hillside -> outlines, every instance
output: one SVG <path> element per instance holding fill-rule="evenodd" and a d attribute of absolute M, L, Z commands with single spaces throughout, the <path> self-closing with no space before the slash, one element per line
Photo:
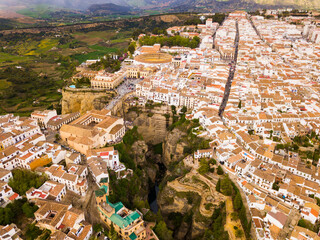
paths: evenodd
<path fill-rule="evenodd" d="M 172 6 L 173 10 L 179 12 L 189 11 L 204 12 L 208 12 L 210 8 L 212 12 L 225 11 L 242 10 L 246 10 L 250 11 L 258 9 L 275 8 L 287 7 L 300 8 L 315 9 L 320 8 L 320 1 L 316 0 L 176 0 Z"/>
<path fill-rule="evenodd" d="M 121 6 L 123 6 L 138 9 L 149 9 L 158 10 L 162 9 L 168 11 L 211 11 L 215 12 L 220 11 L 225 11 L 239 9 L 253 10 L 259 8 L 264 8 L 288 6 L 290 7 L 314 9 L 320 8 L 320 0 L 161 0 L 157 1 L 151 0 L 99 0 L 101 1 L 93 0 L 57 0 L 52 3 L 52 1 L 46 0 L 15 0 L 2 4 L 21 8 L 36 4 L 46 4 L 52 6 L 83 10 L 87 10 L 91 6 L 96 4 L 101 6 L 105 10 L 107 9 L 102 5 L 104 5 L 112 9 L 117 5 L 119 7 L 116 11 L 128 11 L 125 7 L 121 10 Z"/>
<path fill-rule="evenodd" d="M 129 13 L 131 9 L 130 7 L 122 6 L 111 3 L 108 3 L 104 4 L 95 4 L 91 5 L 88 9 L 91 13 L 96 14 L 122 14 Z"/>
<path fill-rule="evenodd" d="M 319 9 L 320 7 L 320 1 L 318 0 L 253 0 L 257 3 L 261 4 L 278 5 L 295 5 L 302 8 L 311 9 Z"/>

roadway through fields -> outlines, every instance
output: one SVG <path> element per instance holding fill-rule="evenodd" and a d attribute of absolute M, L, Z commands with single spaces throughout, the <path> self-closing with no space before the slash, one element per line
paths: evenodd
<path fill-rule="evenodd" d="M 229 71 L 229 76 L 227 82 L 225 86 L 225 90 L 222 102 L 221 102 L 219 110 L 219 116 L 222 118 L 225 108 L 227 104 L 230 92 L 232 82 L 234 78 L 234 76 L 236 69 L 237 60 L 238 54 L 239 36 L 239 32 L 238 21 L 236 21 L 236 29 L 235 46 L 235 50 L 234 59 L 231 63 L 231 65 Z"/>

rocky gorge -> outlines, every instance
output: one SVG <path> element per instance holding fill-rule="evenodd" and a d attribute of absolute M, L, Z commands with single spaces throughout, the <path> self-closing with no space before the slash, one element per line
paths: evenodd
<path fill-rule="evenodd" d="M 173 234 L 173 239 L 201 239 L 205 231 L 212 223 L 211 217 L 214 207 L 219 205 L 224 200 L 224 196 L 215 191 L 215 184 L 207 183 L 197 177 L 198 174 L 189 167 L 185 165 L 183 160 L 190 152 L 192 148 L 202 147 L 207 144 L 206 140 L 194 136 L 192 133 L 193 128 L 198 126 L 198 124 L 185 119 L 183 114 L 177 114 L 175 110 L 165 105 L 147 105 L 149 106 L 132 107 L 126 106 L 118 114 L 125 117 L 126 121 L 132 122 L 143 139 L 135 142 L 132 147 L 132 152 L 134 152 L 135 162 L 145 173 L 149 180 L 148 182 L 149 194 L 148 198 L 150 207 L 154 211 L 159 209 L 162 217 Z M 156 207 L 151 205 L 155 204 L 154 199 L 156 196 Z"/>

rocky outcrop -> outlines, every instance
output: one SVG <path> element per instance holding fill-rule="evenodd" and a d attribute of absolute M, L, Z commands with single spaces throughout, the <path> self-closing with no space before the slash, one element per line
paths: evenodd
<path fill-rule="evenodd" d="M 137 111 L 128 111 L 125 118 L 129 121 L 133 121 L 133 125 L 138 126 L 138 131 L 143 137 L 145 142 L 154 145 L 160 143 L 164 141 L 168 133 L 167 128 L 171 123 L 171 117 L 170 120 L 165 117 L 166 114 L 170 114 L 171 110 L 166 106 L 162 106 L 160 107 L 156 107 L 153 109 L 148 109 L 144 107 L 140 107 Z"/>
<path fill-rule="evenodd" d="M 158 198 L 158 204 L 161 210 L 162 215 L 166 221 L 167 225 L 170 229 L 174 229 L 174 239 L 193 239 L 196 237 L 198 237 L 204 233 L 205 229 L 207 229 L 211 223 L 209 219 L 206 224 L 199 222 L 198 216 L 199 216 L 199 210 L 195 203 L 200 197 L 197 193 L 192 193 L 193 203 L 189 204 L 189 200 L 184 197 L 185 192 L 178 192 L 174 189 L 168 186 L 166 186 L 161 193 Z M 170 217 L 172 213 L 180 213 L 184 217 L 180 225 L 177 229 L 174 224 L 175 220 Z M 189 220 L 185 218 L 185 216 L 189 215 L 192 214 Z"/>
<path fill-rule="evenodd" d="M 186 135 L 186 133 L 180 131 L 179 129 L 175 128 L 174 130 L 168 133 L 164 141 L 163 146 L 163 163 L 168 167 L 171 162 L 175 162 L 181 160 L 183 157 L 183 153 L 184 147 L 188 145 L 182 141 L 181 140 L 182 137 Z"/>
<path fill-rule="evenodd" d="M 205 230 L 209 228 L 210 224 L 211 223 L 209 219 L 205 222 L 199 221 L 201 220 L 196 218 L 198 217 L 194 217 L 192 223 L 192 231 L 190 239 L 193 239 L 203 234 Z"/>
<path fill-rule="evenodd" d="M 86 112 L 94 109 L 99 110 L 100 110 L 105 107 L 108 102 L 109 102 L 111 95 L 112 94 L 108 93 L 104 90 L 82 89 L 75 89 L 67 88 L 63 90 L 62 95 L 62 114 L 66 114 L 75 112 L 79 112 L 82 114 L 86 113 Z"/>
<path fill-rule="evenodd" d="M 215 208 L 220 205 L 221 202 L 225 201 L 225 197 L 220 193 L 216 191 L 216 185 L 217 175 L 213 174 L 202 176 L 196 170 L 188 168 L 181 160 L 168 174 L 161 184 L 162 185 L 158 197 L 158 204 L 162 214 L 169 228 L 174 230 L 174 239 L 195 239 L 204 235 L 205 230 L 209 228 L 212 223 L 212 218 L 211 218 Z M 182 214 L 183 218 L 175 217 L 176 213 Z M 181 221 L 178 224 L 177 221 Z"/>
<path fill-rule="evenodd" d="M 136 166 L 137 165 L 145 164 L 146 162 L 146 154 L 148 151 L 148 147 L 145 141 L 136 141 L 132 146 L 132 151 L 134 154 L 134 158 Z"/>
<path fill-rule="evenodd" d="M 178 212 L 182 214 L 183 215 L 187 213 L 192 207 L 192 205 L 188 204 L 188 203 L 187 199 L 183 198 L 177 196 L 177 191 L 172 188 L 168 186 L 166 186 L 161 192 L 158 199 L 158 204 L 161 208 L 161 210 L 162 214 L 166 216 L 173 212 Z"/>
<path fill-rule="evenodd" d="M 157 174 L 159 169 L 158 165 L 156 163 L 161 161 L 161 156 L 158 155 L 153 153 L 153 151 L 148 149 L 148 145 L 142 140 L 140 140 L 135 142 L 132 146 L 131 151 L 132 151 L 135 163 L 137 166 L 141 166 L 143 168 L 146 175 L 153 183 L 156 181 Z M 147 161 L 147 158 L 152 159 L 152 163 Z"/>

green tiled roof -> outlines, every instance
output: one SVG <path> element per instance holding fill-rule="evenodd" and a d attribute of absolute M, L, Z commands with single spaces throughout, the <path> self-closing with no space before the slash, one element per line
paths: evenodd
<path fill-rule="evenodd" d="M 136 220 L 141 216 L 135 211 L 125 218 L 123 218 L 119 215 L 117 214 L 113 214 L 110 218 L 110 219 L 113 223 L 117 225 L 121 228 L 125 228 L 126 227 Z"/>
<path fill-rule="evenodd" d="M 104 189 L 100 189 L 95 191 L 95 196 L 98 197 L 104 196 L 106 193 Z"/>
<path fill-rule="evenodd" d="M 135 233 L 134 232 L 128 237 L 132 240 L 138 239 L 137 238 L 137 237 Z"/>
<path fill-rule="evenodd" d="M 121 228 L 125 228 L 140 217 L 139 213 L 135 211 L 136 212 L 133 212 L 129 215 L 127 217 L 123 218 L 119 215 L 116 213 L 120 210 L 125 206 L 120 202 L 113 204 L 109 202 L 108 197 L 107 195 L 106 197 L 106 201 L 114 210 L 115 208 L 115 214 L 113 214 L 110 218 L 110 219 L 113 223 L 117 225 Z"/>
<path fill-rule="evenodd" d="M 126 221 L 124 221 L 124 220 L 121 216 L 117 214 L 113 214 L 110 218 L 110 219 L 113 223 L 117 225 L 121 228 L 125 228 L 127 225 L 126 226 Z"/>
<path fill-rule="evenodd" d="M 106 196 L 106 201 L 111 207 L 115 209 L 115 212 L 117 212 L 122 208 L 125 206 L 121 203 L 123 202 L 119 202 L 114 204 L 110 202 L 109 203 L 108 196 Z"/>
<path fill-rule="evenodd" d="M 104 185 L 103 185 L 100 189 L 95 191 L 95 195 L 98 197 L 100 197 L 104 195 L 108 192 L 108 187 Z"/>
<path fill-rule="evenodd" d="M 102 178 L 100 181 L 100 183 L 108 183 L 108 178 Z"/>
<path fill-rule="evenodd" d="M 140 216 L 138 213 L 139 212 L 134 211 L 134 212 L 130 214 L 130 215 L 125 218 L 127 220 L 131 223 L 138 219 Z"/>
<path fill-rule="evenodd" d="M 104 189 L 107 194 L 108 190 L 108 186 L 102 185 L 104 186 L 100 187 Z"/>
<path fill-rule="evenodd" d="M 122 208 L 125 206 L 121 203 L 123 202 L 119 202 L 115 204 L 114 205 L 115 212 L 117 212 Z"/>

